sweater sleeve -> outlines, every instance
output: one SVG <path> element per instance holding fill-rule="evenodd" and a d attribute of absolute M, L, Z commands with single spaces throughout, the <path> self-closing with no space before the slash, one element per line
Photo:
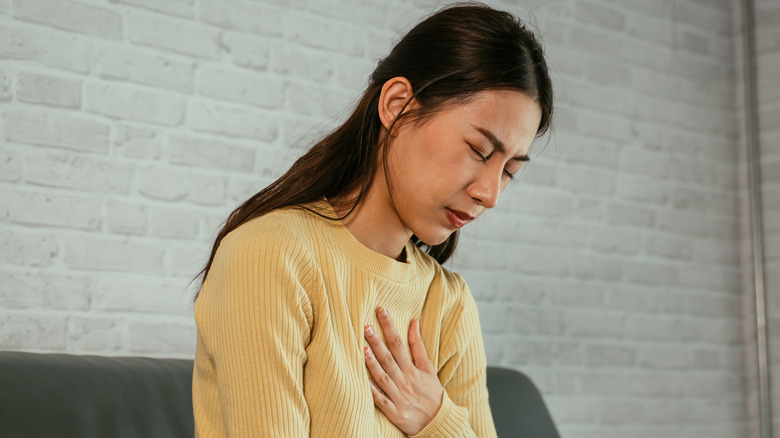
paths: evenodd
<path fill-rule="evenodd" d="M 311 304 L 307 291 L 316 276 L 310 254 L 286 227 L 275 224 L 256 225 L 226 236 L 220 244 L 208 275 L 209 287 L 195 302 L 199 329 L 215 367 L 218 402 L 226 437 L 309 437 L 310 415 L 303 391 L 303 372 L 313 316 Z"/>
<path fill-rule="evenodd" d="M 488 398 L 486 369 L 487 364 L 478 313 L 476 304 L 465 282 L 458 276 L 462 288 L 459 302 L 454 311 L 458 313 L 454 320 L 454 330 L 447 335 L 443 335 L 441 348 L 445 359 L 438 372 L 438 376 L 445 389 L 441 408 L 434 419 L 422 431 L 410 438 L 497 438 Z"/>

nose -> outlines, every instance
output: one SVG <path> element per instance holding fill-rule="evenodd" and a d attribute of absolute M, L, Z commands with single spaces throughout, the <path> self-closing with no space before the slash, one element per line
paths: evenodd
<path fill-rule="evenodd" d="M 485 171 L 481 172 L 469 186 L 468 191 L 469 196 L 482 206 L 486 208 L 492 208 L 497 205 L 502 188 L 502 179 L 503 168 L 498 172 L 491 170 L 486 167 Z"/>

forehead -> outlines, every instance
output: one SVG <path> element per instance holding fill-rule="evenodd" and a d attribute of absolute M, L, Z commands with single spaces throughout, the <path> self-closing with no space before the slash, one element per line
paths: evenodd
<path fill-rule="evenodd" d="M 511 150 L 521 153 L 526 153 L 536 135 L 541 119 L 541 109 L 536 100 L 518 91 L 506 90 L 492 90 L 478 93 L 475 97 L 467 102 L 452 109 L 449 120 L 453 124 L 457 126 L 459 131 L 466 133 L 470 131 L 479 132 L 474 127 L 482 128 L 491 132 Z"/>

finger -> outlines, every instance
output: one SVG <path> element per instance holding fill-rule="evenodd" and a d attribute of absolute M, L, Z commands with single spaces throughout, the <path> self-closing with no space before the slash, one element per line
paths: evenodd
<path fill-rule="evenodd" d="M 400 379 L 402 376 L 402 371 L 398 366 L 392 354 L 385 345 L 374 328 L 369 325 L 365 329 L 365 336 L 370 346 L 375 359 L 381 367 L 393 380 Z"/>
<path fill-rule="evenodd" d="M 399 391 L 395 383 L 389 375 L 382 367 L 374 355 L 370 347 L 366 346 L 364 349 L 365 361 L 368 369 L 373 379 L 390 400 L 398 400 Z"/>
<path fill-rule="evenodd" d="M 435 373 L 435 370 L 428 356 L 420 333 L 419 320 L 416 320 L 411 324 L 408 336 L 409 340 L 412 357 L 414 361 L 414 364 L 419 370 L 430 373 Z"/>
<path fill-rule="evenodd" d="M 414 365 L 411 361 L 403 340 L 395 327 L 389 311 L 385 308 L 379 308 L 377 312 L 378 318 L 384 334 L 387 347 L 391 353 L 400 369 L 405 370 L 412 368 Z"/>
<path fill-rule="evenodd" d="M 376 406 L 380 408 L 385 415 L 389 417 L 393 417 L 397 411 L 395 404 L 373 384 L 369 380 L 369 383 L 373 400 Z"/>

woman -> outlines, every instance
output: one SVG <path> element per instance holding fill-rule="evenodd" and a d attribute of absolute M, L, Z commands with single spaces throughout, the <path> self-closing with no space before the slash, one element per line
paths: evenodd
<path fill-rule="evenodd" d="M 454 252 L 459 229 L 498 203 L 499 195 L 527 159 L 531 142 L 549 128 L 552 114 L 552 88 L 542 50 L 532 33 L 510 14 L 473 4 L 445 8 L 414 27 L 378 65 L 351 118 L 308 150 L 281 178 L 245 202 L 230 215 L 215 242 L 195 304 L 198 333 L 193 388 L 196 436 L 299 437 L 495 437 L 488 401 L 485 356 L 475 302 L 461 277 L 440 266 Z"/>

